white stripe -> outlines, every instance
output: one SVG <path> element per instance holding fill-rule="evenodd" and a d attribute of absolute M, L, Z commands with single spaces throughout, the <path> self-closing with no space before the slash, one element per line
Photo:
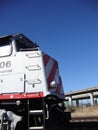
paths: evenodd
<path fill-rule="evenodd" d="M 54 64 L 54 60 L 51 58 L 50 58 L 45 68 L 46 72 L 46 76 L 48 79 L 49 75 L 50 74 Z"/>
<path fill-rule="evenodd" d="M 59 70 L 57 69 L 55 76 L 55 81 L 58 83 L 56 84 L 60 84 L 59 75 Z M 61 86 L 60 89 L 59 94 L 61 91 Z"/>

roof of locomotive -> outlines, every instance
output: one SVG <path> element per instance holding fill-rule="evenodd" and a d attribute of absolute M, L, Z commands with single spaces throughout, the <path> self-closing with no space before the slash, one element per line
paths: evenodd
<path fill-rule="evenodd" d="M 0 44 L 3 45 L 3 43 L 15 40 L 16 41 L 20 42 L 22 45 L 25 45 L 25 47 L 29 48 L 27 47 L 32 48 L 37 48 L 40 46 L 38 44 L 34 42 L 27 38 L 24 34 L 20 33 L 16 34 L 4 36 L 1 36 L 0 39 Z"/>

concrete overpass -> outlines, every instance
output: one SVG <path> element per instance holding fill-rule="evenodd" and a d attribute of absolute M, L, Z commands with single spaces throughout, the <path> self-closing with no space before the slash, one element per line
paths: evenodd
<path fill-rule="evenodd" d="M 79 106 L 79 100 L 86 99 L 90 99 L 90 103 L 91 105 L 95 105 L 95 102 L 98 97 L 98 86 L 94 86 L 96 87 L 93 87 L 85 89 L 74 91 L 65 93 L 65 100 L 68 101 L 71 106 L 73 105 L 73 101 L 76 101 L 76 105 Z"/>

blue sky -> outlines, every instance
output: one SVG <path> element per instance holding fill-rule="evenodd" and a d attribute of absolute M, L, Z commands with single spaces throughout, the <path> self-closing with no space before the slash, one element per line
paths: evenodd
<path fill-rule="evenodd" d="M 0 36 L 5 35 L 16 33 L 20 32 L 25 34 L 26 36 L 32 40 L 37 42 L 42 50 L 53 57 L 58 61 L 60 70 L 60 75 L 61 73 L 64 89 L 64 91 L 67 92 L 86 88 L 96 86 L 98 86 L 98 1 L 96 0 L 0 0 Z"/>

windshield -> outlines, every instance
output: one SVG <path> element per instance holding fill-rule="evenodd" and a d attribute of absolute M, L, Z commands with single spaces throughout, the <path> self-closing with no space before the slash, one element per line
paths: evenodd
<path fill-rule="evenodd" d="M 20 40 L 21 39 L 17 39 L 16 42 L 16 47 L 17 51 L 27 51 L 38 50 L 37 46 L 38 47 L 36 44 L 37 43 L 33 43 L 26 39 Z"/>
<path fill-rule="evenodd" d="M 11 55 L 12 50 L 11 47 L 11 42 L 9 41 L 7 41 L 3 40 L 5 41 L 0 41 L 0 57 L 7 56 Z"/>

